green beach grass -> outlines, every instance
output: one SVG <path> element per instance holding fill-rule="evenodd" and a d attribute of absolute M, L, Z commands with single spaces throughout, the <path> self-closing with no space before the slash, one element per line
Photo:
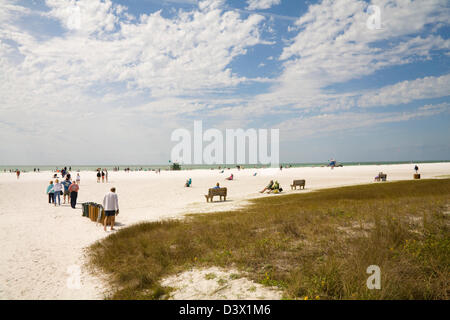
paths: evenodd
<path fill-rule="evenodd" d="M 110 299 L 166 299 L 171 289 L 160 286 L 160 279 L 194 267 L 200 268 L 214 266 L 239 269 L 247 278 L 264 285 L 280 287 L 286 299 L 448 299 L 450 288 L 450 179 L 437 179 L 383 183 L 328 189 L 307 193 L 298 192 L 294 194 L 274 196 L 252 200 L 249 206 L 236 211 L 190 215 L 186 219 L 137 224 L 123 229 L 92 245 L 89 249 L 89 263 L 91 267 L 106 276 L 111 286 Z M 365 272 L 369 265 L 378 265 L 381 270 L 381 290 L 369 290 L 365 284 L 369 275 Z"/>

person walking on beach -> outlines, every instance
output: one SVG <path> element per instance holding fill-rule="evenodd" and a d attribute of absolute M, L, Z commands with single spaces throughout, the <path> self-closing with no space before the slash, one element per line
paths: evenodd
<path fill-rule="evenodd" d="M 103 206 L 105 211 L 104 228 L 105 232 L 107 227 L 108 222 L 110 222 L 111 226 L 111 230 L 114 230 L 115 216 L 119 214 L 119 212 L 118 197 L 116 193 L 116 189 L 113 186 L 108 194 L 106 194 L 103 200 Z"/>
<path fill-rule="evenodd" d="M 105 173 L 102 169 L 101 173 L 102 183 L 106 182 L 105 181 Z"/>
<path fill-rule="evenodd" d="M 70 199 L 70 195 L 69 188 L 72 183 L 69 176 L 67 176 L 65 180 L 62 182 L 63 188 L 64 186 L 63 201 L 64 201 L 63 204 L 67 203 L 66 202 L 66 196 L 67 198 L 68 203 Z"/>
<path fill-rule="evenodd" d="M 101 175 L 99 168 L 97 171 L 97 183 L 100 183 L 100 179 Z"/>
<path fill-rule="evenodd" d="M 56 207 L 56 199 L 58 199 L 58 205 L 60 205 L 60 196 L 63 189 L 63 185 L 60 183 L 58 179 L 55 180 L 54 189 L 54 203 Z"/>
<path fill-rule="evenodd" d="M 78 172 L 77 174 L 76 181 L 79 186 L 81 179 L 81 178 Z"/>
<path fill-rule="evenodd" d="M 47 186 L 47 191 L 49 204 L 54 203 L 54 188 L 53 181 L 50 181 L 48 188 Z"/>
<path fill-rule="evenodd" d="M 70 203 L 72 208 L 75 209 L 76 205 L 79 188 L 79 186 L 75 181 L 69 186 L 70 198 Z"/>
<path fill-rule="evenodd" d="M 20 176 L 20 170 L 16 170 L 16 175 L 18 180 Z"/>
<path fill-rule="evenodd" d="M 105 173 L 106 183 L 108 183 L 108 171 L 109 170 L 105 169 Z"/>

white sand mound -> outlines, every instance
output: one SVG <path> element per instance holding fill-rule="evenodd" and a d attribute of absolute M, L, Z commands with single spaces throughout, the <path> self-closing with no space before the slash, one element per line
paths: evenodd
<path fill-rule="evenodd" d="M 241 276 L 239 272 L 233 269 L 228 270 L 220 269 L 215 267 L 204 269 L 194 269 L 165 279 L 160 283 L 164 286 L 174 288 L 174 292 L 171 292 L 170 299 L 181 300 L 228 300 L 232 299 L 237 300 L 278 300 L 282 298 L 282 294 L 279 289 L 272 287 L 267 287 L 249 280 Z"/>

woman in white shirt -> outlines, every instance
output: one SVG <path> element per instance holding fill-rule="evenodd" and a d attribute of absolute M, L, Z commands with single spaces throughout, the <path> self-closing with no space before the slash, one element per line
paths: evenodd
<path fill-rule="evenodd" d="M 60 198 L 61 192 L 63 188 L 63 186 L 59 181 L 57 178 L 55 181 L 55 183 L 53 188 L 54 192 L 54 202 L 56 207 L 56 199 L 58 199 L 58 205 L 60 205 Z"/>

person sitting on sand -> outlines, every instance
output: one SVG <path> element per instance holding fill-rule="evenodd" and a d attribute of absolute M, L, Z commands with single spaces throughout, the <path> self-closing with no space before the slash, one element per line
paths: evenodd
<path fill-rule="evenodd" d="M 270 191 L 268 192 L 271 193 L 277 193 L 282 192 L 283 189 L 280 186 L 278 181 L 275 181 L 273 184 L 273 185 Z"/>
<path fill-rule="evenodd" d="M 230 176 L 231 177 L 229 177 L 225 179 L 230 181 L 233 180 L 234 177 L 232 173 Z"/>
<path fill-rule="evenodd" d="M 48 188 L 47 186 L 47 191 L 49 204 L 53 203 L 54 201 L 54 188 L 53 190 L 54 184 L 53 186 L 53 181 L 50 181 Z"/>
<path fill-rule="evenodd" d="M 217 182 L 215 187 L 212 188 L 214 189 L 220 189 L 220 187 L 219 182 Z"/>
<path fill-rule="evenodd" d="M 118 197 L 116 193 L 115 194 L 116 190 L 113 186 L 108 194 L 106 194 L 103 200 L 103 205 L 105 212 L 104 226 L 104 230 L 106 231 L 107 225 L 110 221 L 111 226 L 111 230 L 114 230 L 115 216 L 119 214 Z"/>
<path fill-rule="evenodd" d="M 186 187 L 190 187 L 192 183 L 192 179 L 190 178 L 186 181 L 185 186 Z"/>
<path fill-rule="evenodd" d="M 273 184 L 274 184 L 273 180 L 270 180 L 269 184 L 261 191 L 260 192 L 260 193 L 264 193 L 265 191 L 270 190 L 268 191 L 272 190 Z"/>

